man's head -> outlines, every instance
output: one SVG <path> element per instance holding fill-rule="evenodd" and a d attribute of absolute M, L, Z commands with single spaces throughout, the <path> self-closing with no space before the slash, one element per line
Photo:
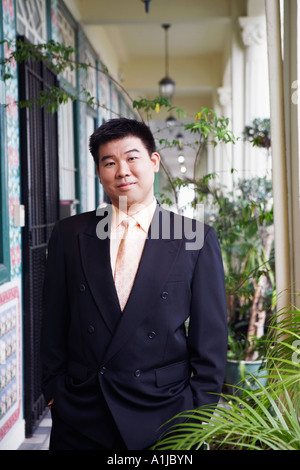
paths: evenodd
<path fill-rule="evenodd" d="M 109 120 L 101 126 L 94 132 L 90 138 L 90 150 L 96 163 L 97 172 L 101 183 L 106 193 L 110 198 L 113 204 L 120 207 L 120 197 L 126 198 L 127 204 L 127 209 L 132 208 L 146 206 L 153 200 L 153 192 L 154 174 L 159 171 L 159 164 L 160 158 L 158 154 L 155 150 L 155 142 L 152 134 L 148 126 L 140 122 L 134 120 L 123 118 Z"/>
<path fill-rule="evenodd" d="M 156 151 L 156 147 L 154 138 L 150 129 L 147 125 L 134 119 L 122 118 L 112 119 L 107 121 L 98 128 L 90 137 L 89 148 L 97 167 L 99 166 L 99 150 L 102 145 L 115 140 L 119 140 L 129 136 L 133 136 L 139 138 L 148 152 L 149 156 Z"/>

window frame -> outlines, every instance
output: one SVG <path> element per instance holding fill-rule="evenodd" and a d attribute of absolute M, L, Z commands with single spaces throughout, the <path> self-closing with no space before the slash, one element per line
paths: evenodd
<path fill-rule="evenodd" d="M 73 177 L 72 182 L 74 185 L 74 200 L 77 204 L 77 212 L 80 206 L 80 165 L 78 151 L 78 144 L 77 140 L 78 128 L 77 120 L 78 110 L 77 111 L 78 102 L 72 99 L 72 103 L 68 103 L 72 108 L 72 120 L 71 124 L 73 128 L 73 168 L 68 169 L 73 172 Z M 75 43 L 74 45 L 77 50 L 78 55 L 78 25 L 62 0 L 58 0 L 58 9 L 73 29 L 75 36 Z M 76 96 L 78 89 L 78 70 L 75 70 L 75 88 L 72 83 L 67 81 L 63 74 L 58 76 L 59 87 L 71 96 Z M 62 178 L 61 171 L 68 171 L 66 168 L 62 170 L 62 165 L 64 162 L 61 153 L 61 146 L 63 137 L 59 134 L 59 161 L 60 175 L 59 177 L 60 193 L 59 197 L 60 201 L 64 200 L 64 196 L 61 185 Z M 63 118 L 60 109 L 58 110 L 59 120 Z M 62 122 L 59 121 L 59 127 Z"/>

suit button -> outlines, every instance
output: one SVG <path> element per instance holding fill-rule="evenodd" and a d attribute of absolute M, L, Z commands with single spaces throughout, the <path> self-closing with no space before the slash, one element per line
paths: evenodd
<path fill-rule="evenodd" d="M 136 370 L 134 373 L 135 378 L 136 377 L 139 377 L 141 375 L 141 371 L 140 370 Z"/>
<path fill-rule="evenodd" d="M 165 300 L 165 298 L 166 300 L 168 296 L 168 292 L 164 291 L 163 293 L 162 291 L 161 298 Z"/>
<path fill-rule="evenodd" d="M 102 375 L 104 375 L 106 371 L 107 370 L 105 366 L 103 366 L 102 368 L 101 366 L 100 373 Z"/>
<path fill-rule="evenodd" d="M 150 339 L 154 339 L 156 335 L 156 332 L 152 331 L 148 333 L 148 338 Z"/>
<path fill-rule="evenodd" d="M 85 286 L 86 285 L 82 284 L 80 286 L 80 291 L 83 292 L 85 291 Z"/>
<path fill-rule="evenodd" d="M 87 330 L 89 334 L 94 333 L 95 329 L 93 325 L 89 325 L 88 329 Z"/>

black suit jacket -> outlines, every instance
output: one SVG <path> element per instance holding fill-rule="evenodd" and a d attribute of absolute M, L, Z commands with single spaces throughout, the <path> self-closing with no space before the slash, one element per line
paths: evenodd
<path fill-rule="evenodd" d="M 110 238 L 102 235 L 104 221 L 110 220 L 107 211 L 84 213 L 61 221 L 56 224 L 49 243 L 44 292 L 44 315 L 42 333 L 43 389 L 47 401 L 54 397 L 55 410 L 61 419 L 97 441 L 109 440 L 110 423 L 115 423 L 128 449 L 142 449 L 154 443 L 162 431 L 161 425 L 179 412 L 216 402 L 223 383 L 227 344 L 227 318 L 223 267 L 218 239 L 213 228 L 164 210 L 158 204 L 150 229 L 132 291 L 124 311 L 120 310 L 110 263 Z"/>

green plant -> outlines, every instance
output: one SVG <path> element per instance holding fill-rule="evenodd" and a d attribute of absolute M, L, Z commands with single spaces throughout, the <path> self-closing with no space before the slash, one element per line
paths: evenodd
<path fill-rule="evenodd" d="M 260 337 L 259 338 L 255 336 L 248 339 L 246 335 L 241 334 L 237 337 L 236 333 L 229 326 L 228 343 L 228 349 L 227 358 L 230 359 L 240 361 L 245 361 L 251 347 L 251 353 L 254 352 L 256 353 L 256 360 L 260 360 L 265 358 L 266 354 L 267 347 L 266 342 L 266 334 Z"/>
<path fill-rule="evenodd" d="M 275 306 L 275 287 L 274 264 L 272 184 L 267 178 L 257 177 L 238 181 L 234 187 L 231 194 L 224 193 L 221 188 L 216 187 L 208 193 L 212 209 L 207 214 L 207 221 L 215 228 L 219 238 L 224 262 L 227 299 L 228 322 L 231 333 L 229 342 L 231 358 L 236 351 L 235 359 L 242 358 L 248 360 L 257 359 L 260 345 L 259 339 L 265 334 L 265 328 L 268 318 Z"/>
<path fill-rule="evenodd" d="M 266 332 L 269 317 L 273 312 L 276 300 L 275 296 L 274 251 L 272 183 L 267 177 L 256 177 L 237 181 L 231 193 L 218 186 L 216 174 L 208 174 L 194 182 L 194 190 L 195 196 L 193 204 L 201 202 L 205 205 L 205 221 L 215 228 L 220 242 L 225 271 L 225 277 L 227 300 L 228 323 L 230 331 L 228 356 L 232 359 L 249 361 L 258 359 L 263 357 L 264 351 L 262 338 Z M 177 190 L 191 183 L 178 178 L 172 181 Z"/>
<path fill-rule="evenodd" d="M 270 119 L 261 119 L 257 118 L 252 121 L 252 126 L 246 126 L 243 132 L 244 138 L 250 142 L 255 146 L 266 148 L 268 152 L 271 146 L 270 125 Z"/>
<path fill-rule="evenodd" d="M 267 387 L 259 386 L 258 391 L 242 390 L 242 396 L 221 394 L 222 401 L 214 407 L 208 408 L 204 407 L 177 415 L 176 419 L 184 420 L 184 423 L 175 425 L 170 430 L 153 448 L 163 450 L 181 450 L 198 449 L 206 442 L 212 450 L 300 450 L 300 423 L 299 419 L 300 385 L 300 311 L 296 309 L 277 313 L 274 317 L 267 339 L 268 351 L 267 357 L 268 375 L 268 383 Z"/>

